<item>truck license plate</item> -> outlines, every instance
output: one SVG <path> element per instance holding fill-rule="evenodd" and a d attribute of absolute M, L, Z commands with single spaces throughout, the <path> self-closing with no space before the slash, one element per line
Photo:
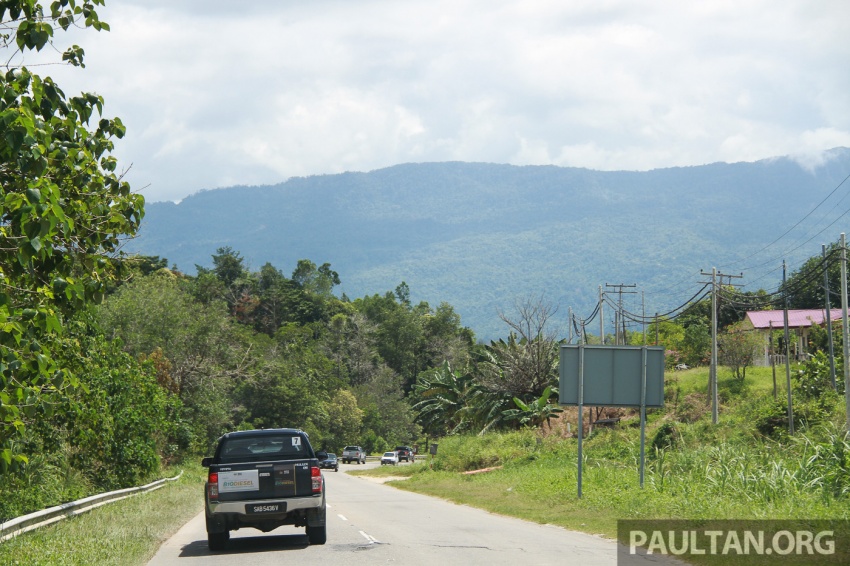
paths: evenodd
<path fill-rule="evenodd" d="M 249 514 L 278 513 L 285 512 L 286 508 L 285 504 L 277 503 L 273 504 L 248 504 L 246 509 Z"/>

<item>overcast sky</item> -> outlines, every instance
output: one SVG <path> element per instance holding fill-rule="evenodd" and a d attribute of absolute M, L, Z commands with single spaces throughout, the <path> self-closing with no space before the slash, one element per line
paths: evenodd
<path fill-rule="evenodd" d="M 822 150 L 850 144 L 850 2 L 844 0 L 712 0 L 704 2 L 615 0 L 431 0 L 427 1 L 375 0 L 111 0 L 97 11 L 112 31 L 75 33 L 72 40 L 86 49 L 86 70 L 42 66 L 39 73 L 53 76 L 68 95 L 87 89 L 106 98 L 105 114 L 121 117 L 129 131 L 115 153 L 124 167 L 132 165 L 127 180 L 150 201 L 177 200 L 200 190 L 239 184 L 276 184 L 290 177 L 376 169 L 400 163 L 456 160 L 519 164 L 550 164 L 608 170 L 639 170 L 727 161 L 751 161 L 790 153 L 812 163 Z M 55 43 L 64 48 L 70 40 L 58 32 Z"/>

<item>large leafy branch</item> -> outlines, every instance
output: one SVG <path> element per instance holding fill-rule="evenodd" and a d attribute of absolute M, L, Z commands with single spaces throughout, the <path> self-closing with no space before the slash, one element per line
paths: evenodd
<path fill-rule="evenodd" d="M 117 162 L 111 154 L 115 139 L 123 137 L 125 129 L 119 118 L 103 118 L 103 97 L 90 93 L 69 97 L 48 77 L 43 78 L 24 68 L 9 68 L 0 75 L 0 469 L 26 461 L 25 455 L 13 454 L 10 440 L 40 415 L 49 415 L 62 400 L 66 389 L 77 385 L 73 375 L 54 361 L 54 353 L 61 342 L 63 318 L 90 302 L 99 301 L 121 264 L 116 260 L 122 239 L 137 232 L 143 213 L 143 201 L 116 172 Z M 12 36 L 19 51 L 39 50 L 52 41 L 55 27 L 66 29 L 71 25 L 108 29 L 92 8 L 104 1 L 59 0 L 51 4 L 48 16 L 36 0 L 0 1 L 1 47 L 9 49 Z M 83 51 L 75 46 L 63 54 L 64 61 L 81 66 Z"/>

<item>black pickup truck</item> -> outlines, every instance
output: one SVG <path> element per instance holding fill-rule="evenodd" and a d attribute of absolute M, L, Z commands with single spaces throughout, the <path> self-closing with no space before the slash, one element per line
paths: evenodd
<path fill-rule="evenodd" d="M 397 446 L 395 449 L 398 455 L 399 462 L 402 461 L 415 462 L 415 455 L 413 449 L 407 446 Z"/>
<path fill-rule="evenodd" d="M 266 429 L 232 432 L 224 435 L 219 439 L 214 456 L 202 459 L 202 466 L 209 468 L 205 491 L 205 510 L 209 549 L 215 551 L 224 549 L 230 537 L 229 532 L 246 526 L 267 532 L 283 525 L 305 526 L 310 544 L 324 544 L 326 540 L 326 503 L 324 481 L 318 462 L 327 454 L 313 451 L 306 433 L 296 429 Z"/>

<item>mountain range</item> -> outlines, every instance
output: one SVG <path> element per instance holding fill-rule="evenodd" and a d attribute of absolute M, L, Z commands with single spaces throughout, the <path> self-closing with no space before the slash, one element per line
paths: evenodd
<path fill-rule="evenodd" d="M 589 315 L 597 302 L 599 287 L 618 284 L 636 285 L 624 299 L 632 312 L 663 312 L 688 300 L 706 279 L 699 272 L 733 262 L 734 274 L 754 266 L 755 288 L 775 286 L 782 274 L 774 269 L 786 258 L 790 266 L 820 252 L 820 244 L 835 241 L 847 225 L 840 199 L 850 191 L 850 148 L 837 148 L 825 153 L 817 166 L 806 166 L 787 156 L 754 162 L 724 163 L 643 171 L 597 171 L 579 168 L 455 162 L 403 164 L 379 170 L 294 178 L 271 186 L 236 186 L 198 192 L 179 202 L 149 202 L 139 235 L 126 243 L 124 251 L 163 257 L 183 272 L 194 274 L 196 265 L 210 267 L 215 250 L 227 246 L 239 252 L 254 272 L 268 261 L 288 276 L 300 258 L 331 265 L 343 281 L 337 292 L 352 298 L 394 290 L 401 281 L 408 283 L 413 301 L 427 301 L 434 307 L 444 301 L 451 304 L 480 339 L 506 336 L 508 327 L 499 319 L 499 312 L 511 313 L 518 301 L 541 298 L 560 309 L 555 319 L 565 337 L 568 307 L 579 316 Z M 797 235 L 803 228 L 816 236 L 792 250 L 771 245 L 786 235 Z"/>

